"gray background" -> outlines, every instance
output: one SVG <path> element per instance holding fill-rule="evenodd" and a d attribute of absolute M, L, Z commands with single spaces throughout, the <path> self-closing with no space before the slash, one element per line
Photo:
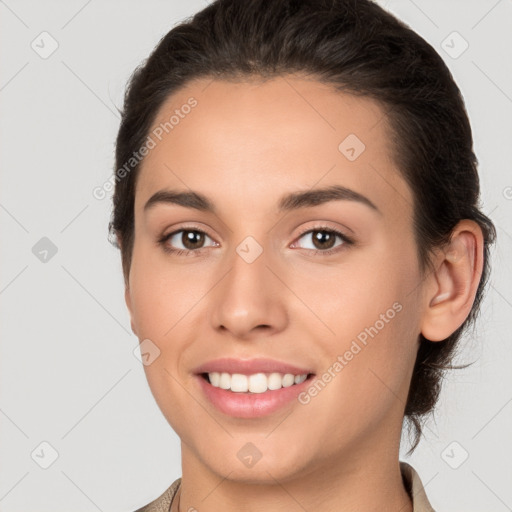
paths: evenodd
<path fill-rule="evenodd" d="M 125 305 L 119 252 L 107 242 L 107 229 L 111 208 L 109 198 L 97 201 L 91 192 L 112 174 L 114 142 L 119 121 L 117 112 L 128 76 L 173 25 L 206 5 L 204 1 L 50 1 L 0 0 L 0 127 L 1 161 L 0 216 L 2 231 L 0 278 L 1 324 L 0 399 L 0 510 L 4 512 L 53 511 L 131 511 L 155 498 L 181 473 L 179 439 L 165 421 L 151 395 L 140 361 L 132 354 L 138 343 L 131 330 Z M 452 1 L 400 0 L 380 2 L 429 41 L 445 59 L 464 95 L 474 131 L 475 149 L 479 159 L 484 210 L 497 225 L 499 241 L 492 254 L 493 275 L 474 335 L 466 336 L 458 363 L 477 362 L 469 369 L 452 372 L 445 381 L 438 412 L 425 429 L 425 437 L 411 459 L 404 456 L 408 446 L 404 437 L 401 460 L 409 460 L 419 473 L 436 511 L 497 512 L 512 510 L 512 355 L 509 323 L 512 313 L 512 171 L 512 74 L 510 65 L 512 34 L 512 0 Z M 56 51 L 47 57 L 52 45 L 58 43 Z M 53 449 L 59 457 L 52 463 Z M 466 40 L 469 46 L 460 56 Z"/>

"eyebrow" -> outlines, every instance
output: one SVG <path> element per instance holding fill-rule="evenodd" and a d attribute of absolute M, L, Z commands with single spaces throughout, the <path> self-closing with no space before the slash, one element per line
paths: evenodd
<path fill-rule="evenodd" d="M 349 188 L 338 185 L 334 185 L 325 188 L 294 192 L 286 194 L 279 199 L 278 206 L 278 212 L 290 211 L 315 206 L 335 200 L 343 200 L 354 201 L 363 204 L 382 215 L 382 213 L 376 205 L 369 199 L 365 196 Z M 216 209 L 213 202 L 203 194 L 192 191 L 186 191 L 163 189 L 152 195 L 144 205 L 144 213 L 159 204 L 174 204 L 206 212 L 216 213 Z"/>

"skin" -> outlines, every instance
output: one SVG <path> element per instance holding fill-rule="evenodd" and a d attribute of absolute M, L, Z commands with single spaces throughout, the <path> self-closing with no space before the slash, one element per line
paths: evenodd
<path fill-rule="evenodd" d="M 430 341 L 442 341 L 461 325 L 471 310 L 482 269 L 483 241 L 480 227 L 465 219 L 454 229 L 453 244 L 435 254 L 435 272 L 420 273 L 412 227 L 413 196 L 392 160 L 385 110 L 375 101 L 338 92 L 318 82 L 296 75 L 260 82 L 194 81 L 167 99 L 155 121 L 155 127 L 193 96 L 199 104 L 150 151 L 142 165 L 136 189 L 134 251 L 125 294 L 133 331 L 141 341 L 148 338 L 160 349 L 160 356 L 144 367 L 150 388 L 164 416 L 182 440 L 182 486 L 179 510 L 238 511 L 268 511 L 413 510 L 399 471 L 399 444 L 405 405 L 421 331 Z M 267 357 L 314 369 L 316 376 L 322 375 L 366 328 L 374 324 L 396 302 L 403 307 L 306 406 L 294 401 L 272 415 L 255 419 L 232 418 L 219 412 L 203 395 L 192 372 L 199 364 L 220 357 Z M 276 211 L 279 198 L 285 193 L 340 184 L 368 197 L 381 213 L 355 201 L 339 200 L 283 214 Z M 143 206 L 154 193 L 165 188 L 193 190 L 208 196 L 218 210 L 213 214 L 171 204 L 159 204 L 144 213 Z M 200 255 L 166 254 L 158 237 L 184 228 L 207 231 Z M 340 251 L 327 256 L 312 252 L 328 245 L 314 245 L 312 234 L 300 234 L 319 225 L 354 236 L 354 246 L 335 238 Z M 356 134 L 367 148 L 351 162 L 337 148 L 348 134 Z M 261 255 L 249 265 L 235 249 L 249 235 L 264 249 Z M 241 463 L 236 454 L 249 441 L 263 454 L 260 460 L 250 468 Z M 175 248 L 183 249 L 181 234 L 172 239 Z"/>

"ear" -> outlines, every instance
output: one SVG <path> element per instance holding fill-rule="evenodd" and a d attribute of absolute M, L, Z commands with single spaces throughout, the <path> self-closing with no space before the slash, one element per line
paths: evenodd
<path fill-rule="evenodd" d="M 425 338 L 431 341 L 441 341 L 447 338 L 464 323 L 472 308 L 483 268 L 483 254 L 484 244 L 482 231 L 476 222 L 465 218 L 454 228 L 450 242 L 440 253 L 437 259 L 434 273 L 429 276 L 425 296 L 424 313 L 422 317 L 421 332 Z"/>

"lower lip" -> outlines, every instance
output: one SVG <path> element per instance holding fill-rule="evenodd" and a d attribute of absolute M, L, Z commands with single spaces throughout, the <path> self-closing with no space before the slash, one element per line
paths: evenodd
<path fill-rule="evenodd" d="M 278 390 L 268 390 L 262 393 L 252 393 L 234 392 L 216 387 L 212 386 L 207 380 L 200 375 L 196 376 L 203 392 L 213 405 L 221 412 L 227 415 L 240 418 L 255 418 L 269 415 L 293 401 L 303 391 L 309 386 L 315 375 L 310 375 L 304 382 L 287 387 L 283 387 Z"/>

